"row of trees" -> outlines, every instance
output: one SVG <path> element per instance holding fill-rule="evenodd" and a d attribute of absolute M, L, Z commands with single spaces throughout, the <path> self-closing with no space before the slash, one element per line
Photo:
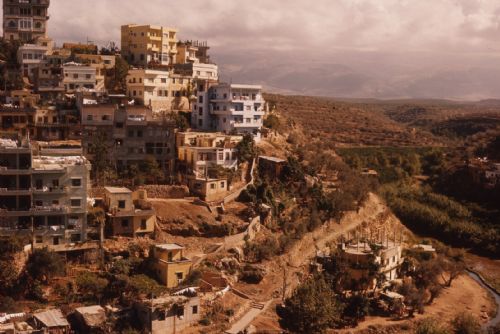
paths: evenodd
<path fill-rule="evenodd" d="M 382 186 L 381 191 L 389 206 L 402 222 L 414 231 L 420 234 L 435 237 L 457 247 L 464 247 L 471 248 L 480 253 L 496 257 L 500 256 L 500 234 L 497 228 L 485 226 L 475 223 L 470 211 L 459 203 L 445 196 L 435 193 L 429 188 L 423 188 L 417 189 L 406 183 Z"/>

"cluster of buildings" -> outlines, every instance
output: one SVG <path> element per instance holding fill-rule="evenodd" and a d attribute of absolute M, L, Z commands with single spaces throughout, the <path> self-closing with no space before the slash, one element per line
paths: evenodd
<path fill-rule="evenodd" d="M 266 106 L 261 86 L 220 83 L 218 66 L 211 60 L 207 42 L 179 40 L 177 29 L 151 25 L 125 25 L 121 27 L 121 51 L 113 48 L 101 50 L 94 44 L 68 43 L 58 46 L 48 35 L 49 8 L 50 0 L 3 0 L 3 38 L 17 46 L 17 63 L 6 66 L 5 80 L 13 76 L 19 79 L 15 83 L 9 82 L 11 89 L 0 92 L 0 237 L 20 236 L 35 249 L 47 247 L 54 251 L 70 254 L 96 250 L 103 239 L 109 237 L 138 237 L 153 236 L 157 225 L 155 212 L 144 191 L 108 185 L 98 197 L 92 195 L 92 166 L 103 159 L 111 162 L 116 173 L 122 177 L 133 167 L 153 160 L 161 170 L 166 182 L 187 185 L 193 194 L 208 202 L 220 201 L 232 191 L 234 175 L 240 173 L 238 145 L 248 134 L 259 142 Z M 68 333 L 75 329 L 88 332 L 101 327 L 114 311 L 100 306 L 77 308 L 68 320 L 56 309 L 29 315 L 0 316 L 0 333 Z M 151 332 L 174 332 L 200 319 L 199 298 L 176 295 L 139 301 L 133 307 L 137 319 Z M 176 244 L 154 245 L 150 254 L 157 279 L 168 288 L 177 288 L 192 270 L 193 262 L 185 256 L 183 246 Z M 95 209 L 104 210 L 104 223 L 93 216 Z M 181 127 L 178 118 L 190 120 Z"/>
<path fill-rule="evenodd" d="M 132 317 L 138 320 L 140 327 L 150 333 L 177 333 L 189 326 L 198 322 L 201 318 L 201 311 L 200 298 L 196 296 L 173 295 L 175 296 L 163 296 L 151 299 L 138 300 L 132 307 L 125 309 L 120 309 L 109 305 L 104 307 L 97 305 L 78 307 L 65 316 L 59 308 L 48 309 L 30 314 L 25 313 L 0 315 L 0 334 L 15 334 L 20 333 L 24 334 L 47 333 L 61 334 L 80 333 L 97 333 L 110 332 L 114 330 L 112 324 Z"/>

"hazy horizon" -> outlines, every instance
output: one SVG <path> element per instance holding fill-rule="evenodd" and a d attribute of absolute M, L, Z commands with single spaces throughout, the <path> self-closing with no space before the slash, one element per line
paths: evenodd
<path fill-rule="evenodd" d="M 89 0 L 85 1 L 65 0 L 52 0 L 50 8 L 49 35 L 60 44 L 64 41 L 86 42 L 88 38 L 100 45 L 105 45 L 110 41 L 120 42 L 120 26 L 129 23 L 162 25 L 179 28 L 179 39 L 195 39 L 209 41 L 213 60 L 220 66 L 222 79 L 227 81 L 262 84 L 267 90 L 293 94 L 327 96 L 343 98 L 369 98 L 388 99 L 411 98 L 469 100 L 500 98 L 500 28 L 500 3 L 492 0 L 445 0 L 439 1 L 373 0 L 318 0 L 312 6 L 309 1 L 295 0 L 256 0 L 250 3 L 238 3 L 233 0 L 210 0 L 176 1 L 148 0 L 146 6 L 137 7 L 135 0 Z"/>

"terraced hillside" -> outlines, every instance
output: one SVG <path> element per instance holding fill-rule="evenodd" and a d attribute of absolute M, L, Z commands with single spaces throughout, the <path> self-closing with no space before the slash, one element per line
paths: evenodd
<path fill-rule="evenodd" d="M 346 101 L 320 97 L 288 96 L 269 94 L 267 98 L 280 114 L 290 120 L 290 124 L 301 126 L 305 132 L 313 138 L 339 146 L 454 146 L 459 145 L 468 137 L 500 128 L 500 105 L 495 103 L 464 103 L 436 100 L 412 100 L 392 101 L 360 100 Z"/>

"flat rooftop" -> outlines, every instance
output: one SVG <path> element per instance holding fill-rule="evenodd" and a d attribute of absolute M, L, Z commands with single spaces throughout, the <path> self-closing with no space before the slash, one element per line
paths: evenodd
<path fill-rule="evenodd" d="M 33 158 L 33 168 L 36 170 L 48 170 L 61 169 L 66 167 L 80 165 L 84 165 L 88 163 L 88 161 L 85 157 L 81 156 L 41 156 Z"/>
<path fill-rule="evenodd" d="M 287 161 L 285 160 L 280 158 L 268 156 L 259 156 L 259 159 L 262 159 L 272 161 L 278 163 L 282 163 Z"/>
<path fill-rule="evenodd" d="M 169 244 L 160 244 L 155 246 L 155 247 L 160 249 L 169 251 L 174 250 L 181 250 L 186 248 L 178 244 L 172 243 Z"/>
<path fill-rule="evenodd" d="M 104 187 L 104 189 L 108 192 L 112 194 L 128 194 L 133 192 L 129 189 L 124 187 Z"/>

